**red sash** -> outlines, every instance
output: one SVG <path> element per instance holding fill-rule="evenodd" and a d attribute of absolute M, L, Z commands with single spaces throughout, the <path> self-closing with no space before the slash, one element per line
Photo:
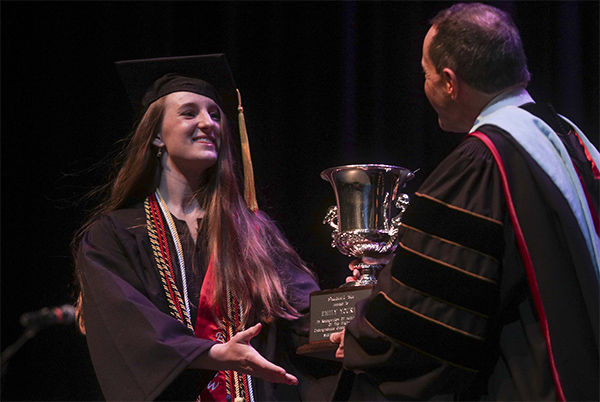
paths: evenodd
<path fill-rule="evenodd" d="M 199 338 L 207 339 L 221 342 L 225 342 L 222 331 L 216 323 L 216 318 L 211 307 L 212 294 L 214 289 L 214 264 L 211 258 L 202 286 L 198 307 L 198 314 L 195 326 L 195 335 Z M 202 392 L 200 396 L 200 401 L 225 401 L 228 394 L 227 389 L 225 372 L 219 371 L 215 377 L 209 382 L 207 386 Z M 220 314 L 217 306 L 217 314 L 220 318 Z"/>
<path fill-rule="evenodd" d="M 213 260 L 211 259 L 202 285 L 198 308 L 198 314 L 195 326 L 195 335 L 199 338 L 207 339 L 225 343 L 235 334 L 229 324 L 224 324 L 225 330 L 218 325 L 218 321 L 222 321 L 222 315 L 216 305 L 216 315 L 212 308 L 211 303 L 213 293 L 215 286 L 214 273 L 215 269 Z M 221 402 L 228 401 L 234 402 L 239 400 L 250 402 L 254 400 L 252 393 L 251 376 L 231 371 L 219 371 L 202 392 L 199 397 L 199 401 L 217 401 Z M 232 304 L 239 308 L 236 302 L 232 300 Z"/>

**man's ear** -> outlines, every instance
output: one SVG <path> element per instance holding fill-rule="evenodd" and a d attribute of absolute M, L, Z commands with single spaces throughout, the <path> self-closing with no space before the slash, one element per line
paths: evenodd
<path fill-rule="evenodd" d="M 459 91 L 459 84 L 458 77 L 452 69 L 448 68 L 444 68 L 442 72 L 442 78 L 444 82 L 446 92 L 449 97 L 454 100 L 457 98 Z"/>
<path fill-rule="evenodd" d="M 158 133 L 154 139 L 152 144 L 158 147 L 162 147 L 165 145 L 163 140 L 162 137 L 161 133 Z"/>

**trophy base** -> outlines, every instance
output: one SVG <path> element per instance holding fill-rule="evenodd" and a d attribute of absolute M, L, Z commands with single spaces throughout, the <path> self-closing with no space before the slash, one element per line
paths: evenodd
<path fill-rule="evenodd" d="M 312 292 L 310 296 L 310 328 L 309 343 L 298 348 L 297 353 L 298 354 L 330 360 L 336 360 L 335 355 L 337 348 L 337 344 L 332 343 L 329 338 L 332 333 L 342 331 L 346 326 L 355 316 L 355 304 L 359 301 L 369 296 L 374 285 L 367 285 L 365 286 L 351 286 Z"/>
<path fill-rule="evenodd" d="M 320 359 L 336 361 L 335 355 L 338 345 L 327 340 L 328 341 L 315 342 L 309 343 L 301 346 L 297 349 L 296 353 L 299 355 L 303 355 L 318 358 Z"/>

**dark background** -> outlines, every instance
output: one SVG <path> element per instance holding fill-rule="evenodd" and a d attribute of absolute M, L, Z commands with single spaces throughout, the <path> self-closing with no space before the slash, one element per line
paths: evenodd
<path fill-rule="evenodd" d="M 427 20 L 452 2 L 18 2 L 1 1 L 2 100 L 2 193 L 1 346 L 3 351 L 23 333 L 18 319 L 23 313 L 71 302 L 72 267 L 69 248 L 70 238 L 93 203 L 79 201 L 86 192 L 104 180 L 110 155 L 119 148 L 114 144 L 130 130 L 133 114 L 113 63 L 119 60 L 225 52 L 244 101 L 261 209 L 277 220 L 296 249 L 319 275 L 323 289 L 342 284 L 349 260 L 330 247 L 330 228 L 320 223 L 328 207 L 335 203 L 331 187 L 318 176 L 326 168 L 349 163 L 387 163 L 421 170 L 405 190 L 412 193 L 441 159 L 459 142 L 463 135 L 443 133 L 425 97 L 420 64 L 422 40 L 428 28 Z M 522 34 L 533 78 L 529 90 L 536 99 L 552 101 L 558 111 L 573 119 L 597 146 L 599 129 L 598 52 L 598 1 L 580 2 L 507 1 L 489 3 L 510 12 Z M 44 329 L 13 356 L 2 380 L 2 400 L 94 400 L 100 397 L 83 336 L 71 325 L 59 325 Z"/>

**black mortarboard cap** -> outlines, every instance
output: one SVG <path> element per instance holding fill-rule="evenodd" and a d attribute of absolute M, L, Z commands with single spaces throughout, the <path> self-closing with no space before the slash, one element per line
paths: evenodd
<path fill-rule="evenodd" d="M 136 110 L 144 113 L 150 104 L 163 96 L 173 92 L 184 91 L 196 93 L 207 96 L 215 101 L 233 122 L 237 113 L 240 135 L 244 176 L 244 196 L 248 206 L 253 212 L 258 209 L 255 192 L 254 177 L 249 144 L 241 100 L 241 96 L 235 85 L 232 75 L 224 54 L 203 55 L 119 61 L 115 63 L 131 102 Z"/>
<path fill-rule="evenodd" d="M 172 92 L 183 91 L 198 93 L 211 98 L 219 105 L 230 119 L 234 121 L 238 106 L 238 98 L 234 81 L 224 53 L 206 55 L 160 58 L 120 61 L 115 63 L 134 109 L 143 113 L 152 102 Z"/>

